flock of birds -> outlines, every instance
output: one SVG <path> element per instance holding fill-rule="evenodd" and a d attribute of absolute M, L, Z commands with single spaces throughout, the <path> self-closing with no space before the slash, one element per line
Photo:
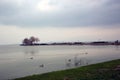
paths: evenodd
<path fill-rule="evenodd" d="M 81 65 L 81 60 L 77 60 L 77 55 L 75 56 L 74 65 L 76 66 Z M 68 59 L 66 63 L 67 66 L 70 66 L 72 61 L 72 59 Z M 44 64 L 40 64 L 39 67 L 43 68 L 44 66 Z M 30 57 L 31 60 L 35 58 L 31 57 Z M 89 54 L 87 52 L 83 54 Z"/>

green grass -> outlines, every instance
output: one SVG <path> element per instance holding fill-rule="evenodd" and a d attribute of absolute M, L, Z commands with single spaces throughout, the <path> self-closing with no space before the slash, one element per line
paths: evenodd
<path fill-rule="evenodd" d="M 26 77 L 15 79 L 16 80 L 120 80 L 120 67 L 119 69 L 120 63 L 120 59 L 116 60 L 115 60 L 107 62 L 95 64 L 81 67 L 67 70 L 59 71 L 52 72 L 38 75 L 34 75 Z M 66 78 L 68 79 L 65 79 Z"/>

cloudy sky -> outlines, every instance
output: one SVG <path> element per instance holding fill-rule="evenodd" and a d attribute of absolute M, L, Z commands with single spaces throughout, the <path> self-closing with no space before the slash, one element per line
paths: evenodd
<path fill-rule="evenodd" d="M 18 44 L 26 37 L 35 36 L 40 38 L 41 42 L 58 42 L 69 41 L 67 42 L 76 41 L 88 41 L 107 40 L 112 41 L 116 40 L 120 40 L 119 34 L 120 36 L 120 0 L 0 0 L 0 44 Z"/>

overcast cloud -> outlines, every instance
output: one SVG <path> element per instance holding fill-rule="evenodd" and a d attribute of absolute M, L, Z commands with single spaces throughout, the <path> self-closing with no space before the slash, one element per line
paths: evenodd
<path fill-rule="evenodd" d="M 89 41 L 102 39 L 103 40 L 113 40 L 120 39 L 118 36 L 119 36 L 120 32 L 120 0 L 0 0 L 0 44 L 13 43 L 20 43 L 20 41 L 25 37 L 32 36 L 37 36 L 41 38 L 41 41 L 45 42 L 54 41 Z M 14 39 L 9 37 L 14 36 Z M 51 37 L 55 37 L 52 40 Z"/>
<path fill-rule="evenodd" d="M 120 1 L 118 0 L 0 0 L 0 23 L 2 24 L 22 26 L 60 26 L 79 26 L 104 25 L 119 24 L 120 22 L 120 15 L 119 17 L 120 11 Z"/>

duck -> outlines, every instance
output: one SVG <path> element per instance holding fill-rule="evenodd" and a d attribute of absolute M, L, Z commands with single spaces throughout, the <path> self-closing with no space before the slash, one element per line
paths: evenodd
<path fill-rule="evenodd" d="M 32 59 L 33 59 L 33 57 L 29 58 Z"/>
<path fill-rule="evenodd" d="M 39 67 L 44 67 L 44 64 L 40 64 L 42 65 L 39 65 Z"/>
<path fill-rule="evenodd" d="M 70 62 L 71 62 L 71 59 L 67 60 Z"/>

